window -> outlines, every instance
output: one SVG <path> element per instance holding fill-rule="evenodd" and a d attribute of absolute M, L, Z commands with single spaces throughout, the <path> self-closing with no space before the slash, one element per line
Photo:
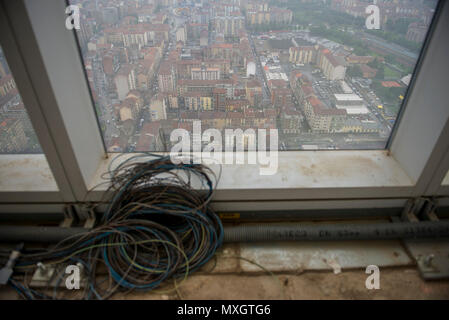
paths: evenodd
<path fill-rule="evenodd" d="M 252 92 L 251 79 L 264 83 L 265 68 L 260 67 L 264 59 L 250 43 L 250 51 L 257 59 L 246 64 L 248 73 L 243 76 L 241 68 L 227 68 L 227 60 L 238 62 L 240 56 L 232 51 L 246 38 L 232 36 L 233 29 L 244 16 L 247 40 L 279 45 L 275 35 L 281 33 L 273 23 L 269 33 L 260 26 L 248 27 L 249 8 L 240 8 L 239 14 L 232 18 L 236 3 L 227 1 L 224 18 L 217 19 L 215 26 L 206 22 L 206 16 L 195 14 L 190 24 L 207 26 L 208 34 L 198 29 L 199 37 L 194 44 L 188 44 L 193 35 L 176 24 L 184 22 L 191 9 L 201 8 L 200 4 L 179 6 L 170 11 L 162 5 L 152 9 L 150 0 L 143 11 L 142 1 L 125 1 L 117 7 L 106 1 L 74 1 L 69 3 L 79 6 L 81 18 L 80 31 L 66 29 L 68 3 L 58 0 L 39 2 L 31 0 L 0 1 L 0 41 L 41 147 L 43 154 L 26 156 L 43 160 L 54 178 L 53 185 L 45 188 L 29 180 L 26 189 L 16 184 L 11 188 L 14 175 L 0 185 L 0 209 L 18 202 L 32 202 L 31 212 L 37 202 L 43 205 L 102 200 L 108 185 L 94 189 L 117 152 L 147 151 L 170 149 L 170 131 L 175 128 L 189 130 L 194 124 L 190 114 L 208 115 L 225 112 L 226 118 L 212 116 L 201 123 L 202 130 L 215 127 L 246 128 L 239 115 L 241 108 L 251 113 L 254 108 L 244 107 L 252 98 L 258 107 L 248 122 L 255 128 L 270 128 L 261 113 L 271 114 L 276 128 L 296 123 L 293 118 L 286 121 L 289 106 L 282 99 L 287 91 L 279 89 L 278 99 L 271 100 L 271 92 L 262 92 L 262 103 Z M 368 146 L 355 143 L 358 137 L 366 138 L 373 134 L 364 132 L 337 132 L 346 121 L 346 117 L 320 117 L 316 119 L 317 126 L 330 127 L 332 132 L 304 132 L 293 127 L 279 133 L 279 150 L 278 169 L 273 175 L 260 176 L 260 165 L 237 164 L 225 165 L 214 200 L 215 205 L 222 210 L 272 210 L 305 208 L 402 207 L 407 199 L 422 196 L 448 197 L 447 181 L 441 184 L 449 168 L 449 118 L 447 81 L 449 44 L 446 33 L 449 16 L 448 2 L 410 1 L 423 4 L 435 13 L 408 87 L 393 131 Z M 180 52 L 179 61 L 188 65 L 199 52 L 191 49 L 196 45 L 205 55 L 218 37 L 223 42 L 217 47 L 229 56 L 209 60 L 225 60 L 223 70 L 201 64 L 190 68 L 190 79 L 176 79 L 178 65 L 171 60 L 173 53 Z M 151 86 L 134 66 L 146 59 L 141 55 L 148 51 L 147 60 L 159 56 L 160 62 Z M 271 55 L 269 64 L 290 64 L 295 71 L 313 66 L 306 63 L 290 63 L 290 46 L 287 55 Z M 292 21 L 300 19 L 291 0 L 272 4 L 275 12 L 292 12 Z M 321 32 L 320 26 L 300 26 L 296 23 L 288 23 L 289 32 Z M 332 80 L 319 79 L 310 101 L 319 100 L 320 91 Z M 126 37 L 113 32 L 107 37 L 102 34 L 108 30 L 119 28 L 124 25 L 132 29 Z M 313 107 L 300 112 L 304 123 L 315 117 Z M 195 84 L 210 80 L 216 97 L 206 95 L 208 89 Z M 331 139 L 346 136 L 349 147 L 337 147 Z M 325 144 L 312 140 L 306 143 L 301 134 L 315 138 L 329 137 Z M 326 12 L 347 17 L 340 8 L 328 6 Z M 214 86 L 227 74 L 232 76 L 225 81 L 231 86 Z M 19 173 L 27 172 L 25 162 L 16 161 Z M 370 37 L 389 37 L 375 31 L 363 31 Z M 252 145 L 254 140 L 245 133 L 241 144 Z M 298 6 L 315 11 L 316 5 L 299 2 Z M 152 26 L 150 32 L 139 33 L 140 24 Z M 160 52 L 153 50 L 155 42 L 166 42 Z M 293 145 L 282 140 L 286 135 L 297 138 Z M 234 83 L 249 83 L 248 88 L 231 88 Z M 193 88 L 179 91 L 178 81 Z M 100 52 L 110 52 L 113 56 L 102 59 Z M 323 74 L 321 68 L 315 67 L 313 76 Z M 112 76 L 112 83 L 105 73 L 105 64 Z M 178 103 L 179 115 L 169 107 Z M 224 107 L 224 111 L 214 111 L 217 103 Z M 306 149 L 327 149 L 319 152 L 310 152 Z M 279 108 L 270 113 L 270 104 Z M 9 169 L 1 165 L 0 174 Z M 293 92 L 289 78 L 287 89 Z M 336 105 L 328 105 L 340 114 Z M 192 48 L 185 51 L 184 42 Z M 243 99 L 230 99 L 236 94 Z M 167 93 L 176 90 L 176 97 Z M 334 5 L 340 1 L 327 1 Z M 34 173 L 27 175 L 32 181 Z M 190 111 L 185 111 L 186 101 Z M 1 163 L 6 155 L 0 155 Z"/>
<path fill-rule="evenodd" d="M 77 34 L 95 107 L 108 152 L 168 151 L 174 143 L 169 137 L 175 128 L 192 132 L 195 121 L 201 123 L 201 130 L 216 129 L 223 133 L 223 144 L 227 144 L 224 134 L 225 129 L 244 130 L 277 129 L 279 150 L 385 149 L 397 120 L 437 6 L 438 1 L 378 1 L 375 6 L 363 0 L 318 2 L 312 1 L 200 1 L 194 6 L 184 2 L 145 2 L 129 0 L 119 2 L 70 0 L 71 4 L 81 6 L 81 23 Z M 251 148 L 244 140 L 243 149 Z"/>
<path fill-rule="evenodd" d="M 12 75 L 1 47 L 0 48 L 0 153 L 7 154 L 18 153 L 22 154 L 33 153 L 41 153 L 42 151 L 25 108 L 21 97 L 18 91 L 13 75 Z"/>

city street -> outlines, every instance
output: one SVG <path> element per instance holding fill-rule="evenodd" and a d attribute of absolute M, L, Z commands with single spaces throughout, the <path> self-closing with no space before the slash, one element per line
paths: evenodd
<path fill-rule="evenodd" d="M 105 144 L 109 145 L 111 139 L 119 135 L 119 131 L 115 117 L 112 102 L 107 91 L 105 75 L 103 69 L 100 58 L 94 58 L 92 65 L 92 70 L 94 78 L 94 82 L 96 85 L 96 90 L 98 98 L 97 102 L 101 113 L 99 116 L 100 124 L 104 130 L 103 131 L 103 136 L 105 140 Z"/>

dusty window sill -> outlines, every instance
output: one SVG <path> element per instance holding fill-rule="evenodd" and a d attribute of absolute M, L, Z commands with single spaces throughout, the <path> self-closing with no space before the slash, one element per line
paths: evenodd
<path fill-rule="evenodd" d="M 259 165 L 223 165 L 221 177 L 214 198 L 217 201 L 279 200 L 308 199 L 367 198 L 383 198 L 406 197 L 411 195 L 414 183 L 396 160 L 385 151 L 301 151 L 279 152 L 279 162 L 277 174 L 264 176 L 259 174 Z M 110 154 L 109 158 L 102 161 L 90 184 L 90 189 L 104 182 L 101 177 L 117 154 Z M 90 193 L 89 200 L 99 200 L 107 188 L 105 183 L 96 188 Z M 219 172 L 218 165 L 211 165 L 215 172 Z M 129 154 L 122 157 L 122 159 L 133 156 L 133 154 Z"/>
<path fill-rule="evenodd" d="M 0 202 L 30 202 L 35 201 L 40 202 L 47 201 L 51 202 L 62 201 L 62 198 L 60 197 L 58 187 L 54 179 L 45 157 L 43 154 L 31 154 L 29 155 L 19 154 L 0 155 Z"/>

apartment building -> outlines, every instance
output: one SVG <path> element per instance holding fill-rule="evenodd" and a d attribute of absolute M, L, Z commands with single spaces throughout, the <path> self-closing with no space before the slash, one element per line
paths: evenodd
<path fill-rule="evenodd" d="M 214 67 L 207 67 L 203 65 L 201 67 L 197 68 L 191 68 L 191 79 L 194 80 L 218 80 L 222 77 L 221 76 L 220 68 Z"/>
<path fill-rule="evenodd" d="M 305 104 L 304 108 L 307 121 L 312 131 L 328 133 L 338 129 L 338 125 L 343 121 L 346 115 L 346 110 L 334 109 L 326 108 L 322 102 L 318 98 L 314 96 L 310 96 L 305 100 Z"/>
<path fill-rule="evenodd" d="M 318 65 L 327 79 L 330 80 L 344 80 L 346 72 L 346 68 L 344 64 L 343 58 L 339 57 L 335 57 L 328 49 L 324 49 L 319 52 L 318 61 Z"/>
<path fill-rule="evenodd" d="M 188 110 L 193 111 L 197 111 L 199 110 L 204 111 L 208 111 L 213 110 L 213 101 L 212 96 L 199 92 L 188 92 L 183 95 L 185 108 Z"/>
<path fill-rule="evenodd" d="M 136 89 L 136 85 L 137 83 L 135 71 L 133 66 L 127 64 L 121 66 L 118 72 L 114 77 L 114 81 L 116 88 L 117 95 L 119 100 L 124 100 L 129 92 Z"/>
<path fill-rule="evenodd" d="M 302 46 L 298 47 L 291 47 L 289 50 L 289 60 L 291 63 L 298 64 L 311 64 L 316 62 L 318 47 L 319 46 Z"/>
<path fill-rule="evenodd" d="M 213 19 L 214 26 L 217 33 L 221 33 L 222 34 L 226 37 L 234 37 L 238 36 L 240 30 L 244 29 L 245 20 L 243 16 L 218 16 Z"/>
<path fill-rule="evenodd" d="M 176 88 L 176 78 L 175 69 L 173 65 L 169 62 L 165 61 L 160 65 L 158 77 L 159 88 L 162 93 L 166 93 L 175 92 Z"/>
<path fill-rule="evenodd" d="M 4 96 L 8 94 L 11 91 L 16 88 L 16 85 L 14 80 L 11 74 L 9 74 L 4 77 L 0 79 L 0 96 Z"/>

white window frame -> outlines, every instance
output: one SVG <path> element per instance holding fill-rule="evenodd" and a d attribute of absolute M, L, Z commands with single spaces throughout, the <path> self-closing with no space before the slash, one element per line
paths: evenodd
<path fill-rule="evenodd" d="M 396 126 L 386 150 L 279 151 L 279 170 L 274 176 L 261 176 L 256 165 L 225 165 L 214 199 L 214 205 L 220 211 L 251 210 L 279 210 L 387 207 L 402 207 L 407 199 L 422 196 L 449 197 L 449 177 L 444 180 L 449 168 L 449 91 L 447 87 L 449 41 L 446 33 L 449 28 L 449 3 L 442 1 L 418 64 Z M 54 178 L 54 184 L 43 190 L 33 184 L 34 176 L 30 173 L 25 181 L 0 183 L 0 212 L 37 210 L 39 206 L 58 208 L 61 204 L 87 201 L 98 201 L 104 194 L 106 187 L 89 192 L 97 184 L 114 155 L 107 155 L 93 106 L 75 33 L 65 28 L 65 1 L 59 0 L 0 0 L 0 38 L 2 46 L 45 156 L 41 155 L 27 155 L 47 166 Z M 2 176 L 2 164 L 11 165 L 17 174 L 31 172 L 22 162 L 0 156 L 0 180 Z"/>

